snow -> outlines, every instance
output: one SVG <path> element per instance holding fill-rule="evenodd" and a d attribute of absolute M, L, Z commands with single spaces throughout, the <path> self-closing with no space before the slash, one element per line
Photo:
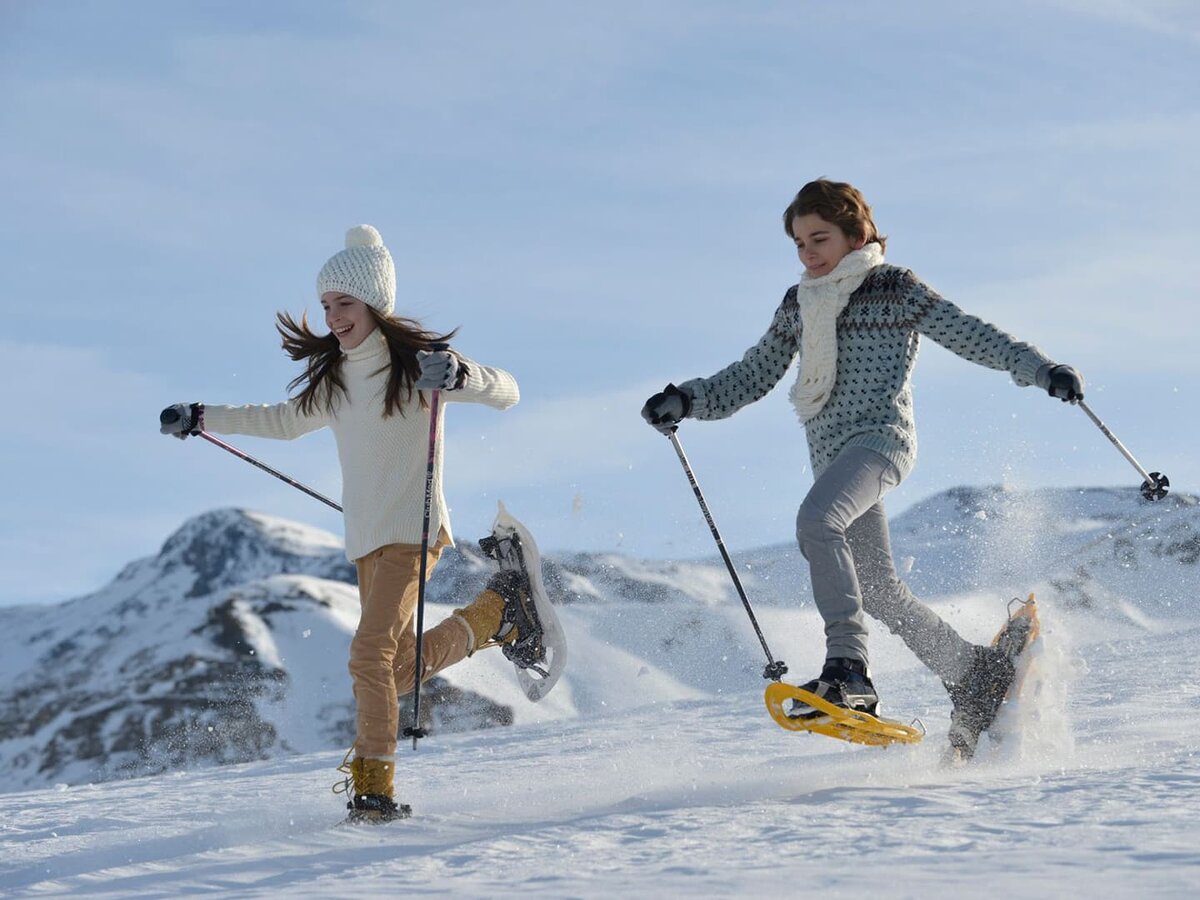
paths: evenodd
<path fill-rule="evenodd" d="M 1200 890 L 1199 828 L 1200 704 L 1192 660 L 1200 640 L 1200 616 L 1149 619 L 1150 629 L 1122 619 L 1045 606 L 1045 633 L 1021 702 L 1005 710 L 1014 734 L 963 769 L 946 769 L 939 760 L 948 716 L 943 689 L 886 635 L 879 640 L 875 676 L 890 715 L 919 718 L 930 734 L 920 746 L 870 749 L 783 731 L 771 722 L 762 705 L 760 681 L 750 674 L 722 692 L 683 685 L 631 650 L 607 652 L 599 615 L 590 624 L 569 608 L 563 622 L 578 639 L 571 662 L 588 675 L 566 684 L 559 705 L 590 708 L 588 716 L 519 717 L 514 727 L 428 737 L 416 753 L 402 745 L 396 783 L 416 818 L 380 828 L 340 828 L 341 802 L 331 791 L 341 754 L 328 752 L 122 781 L 0 795 L 0 891 L 17 895 L 159 896 L 198 892 L 237 896 L 394 896 L 398 893 L 539 897 L 796 895 L 922 897 L 929 895 L 1060 897 L 1065 891 L 1109 897 L 1190 897 Z M 772 631 L 811 645 L 818 624 L 809 611 L 771 609 Z M 516 698 L 516 684 L 495 655 L 458 668 Z M 970 598 L 980 629 L 994 625 L 1004 608 L 996 599 Z M 642 605 L 640 625 L 648 631 L 664 608 Z M 797 676 L 813 663 L 809 658 L 787 657 Z M 577 693 L 588 681 L 597 698 L 584 704 Z"/>
<path fill-rule="evenodd" d="M 764 658 L 739 601 L 712 581 L 720 563 L 648 563 L 613 557 L 571 574 L 581 599 L 558 610 L 572 647 L 568 671 L 549 698 L 527 703 L 503 655 L 489 650 L 442 674 L 452 685 L 513 709 L 513 726 L 429 736 L 415 752 L 401 744 L 396 789 L 416 817 L 380 828 L 340 828 L 344 800 L 331 792 L 342 756 L 321 733 L 323 707 L 334 709 L 347 692 L 346 641 L 356 613 L 353 587 L 317 574 L 260 575 L 213 595 L 232 600 L 259 657 L 286 670 L 288 688 L 260 700 L 281 738 L 273 759 L 115 781 L 23 788 L 14 769 L 0 801 L 0 895 L 393 897 L 401 893 L 528 897 L 849 896 L 1164 897 L 1200 896 L 1200 754 L 1199 605 L 1195 599 L 1198 505 L 1192 496 L 1147 506 L 1129 492 L 955 489 L 896 520 L 892 532 L 898 554 L 915 558 L 909 582 L 970 641 L 988 641 L 1013 597 L 1036 590 L 1044 622 L 1021 699 L 1001 712 L 999 743 L 985 738 L 972 765 L 946 769 L 941 760 L 950 710 L 944 689 L 885 628 L 872 635 L 872 665 L 886 715 L 923 725 L 927 738 L 916 747 L 866 748 L 778 729 L 762 704 Z M 771 652 L 788 663 L 792 682 L 814 675 L 823 657 L 820 619 L 798 589 L 804 565 L 792 548 L 767 548 L 737 559 Z M 96 603 L 108 610 L 133 599 L 154 609 L 159 591 L 185 591 L 195 576 L 166 565 L 150 591 L 148 567 L 133 563 L 109 590 L 44 612 L 46 629 Z M 426 617 L 431 624 L 450 614 L 476 576 L 468 559 L 459 575 L 438 568 Z M 260 519 L 317 572 L 325 571 L 302 526 Z M 187 621 L 150 620 L 164 651 L 191 635 Z M 284 600 L 292 607 L 262 629 L 252 611 Z M 5 653 L 3 669 L 13 674 L 36 653 Z M 622 578 L 652 586 L 645 596 L 623 593 Z M 257 550 L 245 562 L 257 574 L 268 566 Z M 333 554 L 326 536 L 310 539 Z"/>

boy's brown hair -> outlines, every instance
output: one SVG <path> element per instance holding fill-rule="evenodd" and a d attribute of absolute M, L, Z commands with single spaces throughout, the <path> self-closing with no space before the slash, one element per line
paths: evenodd
<path fill-rule="evenodd" d="M 803 186 L 783 213 L 783 225 L 789 238 L 793 238 L 792 225 L 795 218 L 812 213 L 837 226 L 852 240 L 861 238 L 864 243 L 879 242 L 881 250 L 886 248 L 886 236 L 880 234 L 873 220 L 871 208 L 860 191 L 849 183 L 835 182 L 822 177 Z"/>

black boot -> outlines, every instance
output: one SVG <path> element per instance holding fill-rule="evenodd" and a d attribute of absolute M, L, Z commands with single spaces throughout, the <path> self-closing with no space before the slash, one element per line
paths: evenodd
<path fill-rule="evenodd" d="M 955 683 L 945 683 L 953 704 L 949 737 L 952 750 L 962 761 L 973 756 L 980 737 L 993 723 L 1015 678 L 1015 666 L 1009 655 L 998 646 L 976 646 L 974 650 L 974 658 L 965 674 Z"/>
<path fill-rule="evenodd" d="M 802 685 L 801 689 L 814 694 L 834 706 L 868 713 L 878 716 L 879 700 L 865 663 L 858 660 L 846 658 L 832 658 L 826 660 L 819 678 Z M 795 702 L 788 712 L 789 716 L 796 718 L 812 718 L 824 715 L 821 711 L 801 702 Z"/>

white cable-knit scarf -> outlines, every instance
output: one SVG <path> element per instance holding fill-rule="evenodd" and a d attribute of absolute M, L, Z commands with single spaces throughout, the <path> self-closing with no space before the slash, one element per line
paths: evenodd
<path fill-rule="evenodd" d="M 810 278 L 805 274 L 798 285 L 797 298 L 802 322 L 801 363 L 797 379 L 789 395 L 802 422 L 806 422 L 819 412 L 828 400 L 836 380 L 838 351 L 836 325 L 837 318 L 847 305 L 850 296 L 862 283 L 871 270 L 885 261 L 879 242 L 872 242 L 848 254 L 826 275 Z"/>

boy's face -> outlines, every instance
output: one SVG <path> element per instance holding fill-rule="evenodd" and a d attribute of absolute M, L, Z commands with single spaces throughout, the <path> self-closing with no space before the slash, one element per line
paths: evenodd
<path fill-rule="evenodd" d="M 792 232 L 799 257 L 809 277 L 819 277 L 832 271 L 847 254 L 862 247 L 865 242 L 860 239 L 852 240 L 836 225 L 825 220 L 815 212 L 793 218 Z"/>

